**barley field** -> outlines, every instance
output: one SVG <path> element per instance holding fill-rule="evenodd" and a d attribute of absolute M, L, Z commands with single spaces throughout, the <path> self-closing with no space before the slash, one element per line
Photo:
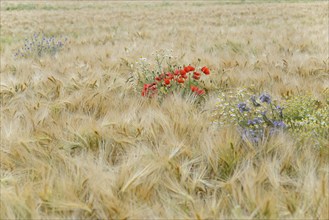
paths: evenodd
<path fill-rule="evenodd" d="M 1 1 L 1 33 L 0 37 L 1 65 L 0 102 L 1 106 L 0 187 L 0 219 L 329 219 L 329 41 L 329 3 L 325 1 L 137 1 L 46 1 Z M 190 92 L 189 87 L 172 81 L 156 84 L 157 97 L 140 95 L 151 81 L 142 74 L 159 74 L 167 69 L 168 60 L 178 69 L 190 65 L 199 70 L 203 66 L 209 68 L 210 74 L 202 69 L 200 78 L 181 79 L 182 82 L 194 80 L 200 88 L 198 95 Z M 263 112 L 263 118 L 247 119 L 253 107 L 249 98 L 262 95 L 259 102 L 273 112 L 272 103 L 279 103 L 282 107 L 281 121 L 274 121 Z M 263 132 L 256 140 L 245 132 L 256 128 Z M 47 47 L 32 46 L 37 40 L 54 44 Z M 250 127 L 258 119 L 265 127 Z M 170 87 L 174 82 L 178 89 L 171 92 Z"/>

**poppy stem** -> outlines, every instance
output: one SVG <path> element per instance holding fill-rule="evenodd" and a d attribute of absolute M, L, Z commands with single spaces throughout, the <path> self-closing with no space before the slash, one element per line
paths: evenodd
<path fill-rule="evenodd" d="M 188 89 L 190 89 L 191 83 L 191 74 L 189 73 L 188 87 Z"/>

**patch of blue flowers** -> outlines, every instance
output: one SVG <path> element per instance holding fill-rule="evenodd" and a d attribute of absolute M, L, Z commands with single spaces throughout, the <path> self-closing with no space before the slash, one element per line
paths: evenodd
<path fill-rule="evenodd" d="M 287 128 L 287 127 L 283 120 L 283 108 L 280 106 L 273 103 L 270 95 L 265 93 L 257 97 L 252 95 L 250 99 L 244 102 L 237 103 L 238 115 L 238 123 L 241 128 L 243 138 L 249 140 L 254 143 L 260 143 L 266 135 L 272 135 L 277 132 Z"/>
<path fill-rule="evenodd" d="M 54 55 L 62 49 L 67 42 L 67 37 L 65 37 L 61 39 L 56 39 L 54 35 L 49 37 L 45 36 L 47 35 L 34 33 L 32 37 L 28 38 L 25 38 L 24 42 L 24 46 L 23 46 L 15 52 L 14 56 L 15 58 L 19 58 L 40 57 L 47 54 L 52 55 Z"/>

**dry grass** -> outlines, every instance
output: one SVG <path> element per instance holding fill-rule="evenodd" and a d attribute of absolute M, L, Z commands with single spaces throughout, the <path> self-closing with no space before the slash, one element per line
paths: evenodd
<path fill-rule="evenodd" d="M 235 88 L 253 88 L 256 92 L 267 91 L 279 100 L 283 95 L 310 94 L 320 100 L 327 99 L 329 83 L 328 58 L 328 2 L 296 3 L 225 4 L 218 2 L 64 2 L 47 3 L 35 2 L 1 2 L 1 120 L 0 219 L 61 219 L 157 219 L 225 219 L 229 218 L 314 219 L 328 219 L 329 195 L 328 145 L 320 152 L 312 142 L 301 142 L 284 133 L 272 137 L 256 147 L 242 141 L 235 127 L 218 127 L 212 123 L 212 114 L 216 101 L 218 89 Z M 126 82 L 136 68 L 136 62 L 140 57 L 153 58 L 152 53 L 161 49 L 172 49 L 177 61 L 181 64 L 195 63 L 199 57 L 202 63 L 211 67 L 213 84 L 206 85 L 211 92 L 203 106 L 194 106 L 192 97 L 186 100 L 177 95 L 166 98 L 162 104 L 144 99 L 135 94 L 133 86 Z M 13 51 L 19 47 L 25 37 L 39 31 L 68 36 L 70 43 L 54 57 L 43 57 L 39 59 L 13 59 Z"/>

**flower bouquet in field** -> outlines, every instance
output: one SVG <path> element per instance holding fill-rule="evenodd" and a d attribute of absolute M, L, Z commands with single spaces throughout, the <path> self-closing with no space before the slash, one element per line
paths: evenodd
<path fill-rule="evenodd" d="M 157 65 L 156 68 L 151 68 L 150 64 L 146 63 L 146 59 L 141 59 L 140 67 L 137 71 L 137 89 L 143 97 L 150 98 L 157 98 L 161 100 L 169 94 L 178 93 L 182 94 L 183 96 L 189 94 L 195 95 L 197 97 L 201 97 L 206 94 L 206 90 L 202 88 L 200 81 L 202 78 L 208 76 L 210 72 L 209 68 L 205 66 L 198 67 L 191 65 L 182 65 L 184 66 L 173 65 L 169 62 L 167 62 L 167 66 L 163 67 L 162 63 L 163 63 L 164 58 L 160 59 L 158 55 L 156 58 Z"/>

